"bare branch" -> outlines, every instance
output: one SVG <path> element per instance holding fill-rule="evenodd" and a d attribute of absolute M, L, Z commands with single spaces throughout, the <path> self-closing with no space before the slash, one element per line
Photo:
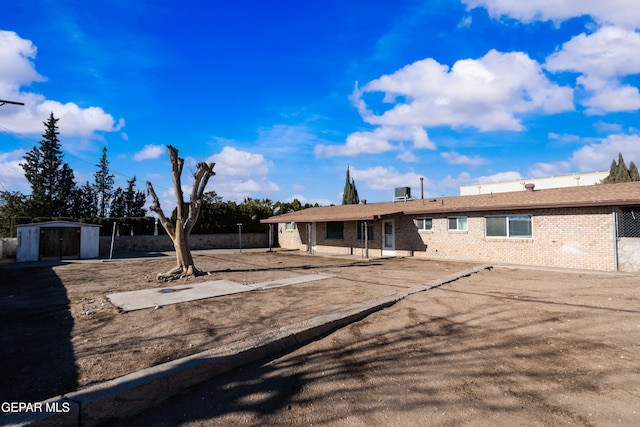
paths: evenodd
<path fill-rule="evenodd" d="M 184 199 L 181 184 L 181 175 L 184 163 L 184 159 L 178 157 L 178 150 L 169 144 L 167 147 L 172 167 L 172 175 L 175 195 L 177 202 L 177 218 L 180 222 L 185 220 L 184 209 Z"/>
<path fill-rule="evenodd" d="M 153 202 L 149 209 L 153 212 L 157 214 L 161 224 L 172 239 L 175 237 L 175 229 L 174 225 L 169 222 L 163 212 L 158 198 L 152 185 L 149 181 L 146 182 L 147 190 L 147 195 L 151 195 Z"/>

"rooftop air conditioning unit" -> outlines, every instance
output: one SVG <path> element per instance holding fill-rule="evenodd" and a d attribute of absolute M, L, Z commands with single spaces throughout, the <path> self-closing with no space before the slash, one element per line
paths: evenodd
<path fill-rule="evenodd" d="M 411 200 L 411 188 L 409 187 L 396 187 L 395 190 L 394 202 L 397 201 L 404 201 Z"/>
<path fill-rule="evenodd" d="M 399 187 L 395 188 L 395 197 L 398 198 L 410 198 L 411 196 L 411 188 L 409 187 Z"/>

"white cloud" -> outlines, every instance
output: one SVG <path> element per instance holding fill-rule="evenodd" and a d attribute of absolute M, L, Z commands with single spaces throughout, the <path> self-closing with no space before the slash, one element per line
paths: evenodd
<path fill-rule="evenodd" d="M 545 64 L 545 68 L 553 72 L 568 71 L 581 73 L 576 82 L 583 87 L 588 96 L 583 104 L 588 107 L 587 114 L 601 114 L 606 112 L 625 111 L 634 111 L 640 109 L 640 94 L 637 88 L 629 85 L 622 84 L 620 79 L 626 76 L 640 73 L 640 58 L 637 53 L 640 49 L 640 33 L 622 28 L 607 26 L 590 35 L 582 34 L 574 37 L 563 45 L 561 49 L 548 57 Z"/>
<path fill-rule="evenodd" d="M 24 171 L 20 165 L 25 160 L 23 159 L 25 152 L 24 150 L 14 150 L 16 151 L 0 153 L 0 190 L 5 191 L 19 191 L 25 193 L 30 192 L 30 185 L 24 175 Z"/>
<path fill-rule="evenodd" d="M 609 112 L 624 112 L 637 111 L 640 107 L 640 94 L 637 88 L 629 85 L 621 85 L 617 79 L 603 79 L 591 76 L 582 76 L 577 79 L 577 83 L 583 86 L 590 97 L 582 102 L 587 108 L 586 114 L 605 114 Z"/>
<path fill-rule="evenodd" d="M 366 187 L 372 190 L 379 190 L 388 191 L 391 195 L 396 187 L 404 187 L 406 186 L 419 188 L 421 175 L 417 174 L 413 172 L 403 173 L 398 172 L 395 168 L 391 167 L 376 166 L 368 169 L 358 169 L 350 168 L 351 175 L 356 182 L 357 188 L 360 182 L 364 183 Z M 429 180 L 425 178 L 425 186 L 429 186 Z"/>
<path fill-rule="evenodd" d="M 551 132 L 547 135 L 550 140 L 556 140 L 565 143 L 570 143 L 579 142 L 581 138 L 577 135 L 569 134 L 560 134 L 553 132 Z"/>
<path fill-rule="evenodd" d="M 21 85 L 27 85 L 33 82 L 43 81 L 46 79 L 36 71 L 32 60 L 36 57 L 37 49 L 31 41 L 21 38 L 14 32 L 0 30 L 0 89 L 4 92 L 15 94 Z"/>
<path fill-rule="evenodd" d="M 638 165 L 640 162 L 640 135 L 615 134 L 617 135 L 611 135 L 599 141 L 585 146 L 574 152 L 570 160 L 580 172 L 603 171 L 608 170 L 612 160 L 618 158 L 618 153 L 622 153 L 626 161 L 627 165 L 632 161 Z"/>
<path fill-rule="evenodd" d="M 58 124 L 61 135 L 68 136 L 94 137 L 97 131 L 107 132 L 118 131 L 125 125 L 122 119 L 117 123 L 111 115 L 106 113 L 102 108 L 94 106 L 86 108 L 82 108 L 72 102 L 63 103 L 55 100 L 48 100 L 42 95 L 31 92 L 19 91 L 24 86 L 28 86 L 32 83 L 46 81 L 35 69 L 34 60 L 37 52 L 36 48 L 31 41 L 22 38 L 14 32 L 0 30 L 0 91 L 2 98 L 24 103 L 24 106 L 6 106 L 0 109 L 0 126 L 12 132 L 20 134 L 37 134 L 42 132 L 43 124 L 52 112 L 60 120 Z"/>
<path fill-rule="evenodd" d="M 263 155 L 240 150 L 230 146 L 225 146 L 220 153 L 210 157 L 207 162 L 216 162 L 214 169 L 216 175 L 210 180 L 210 186 L 225 200 L 241 201 L 247 197 L 267 197 L 271 194 L 280 190 L 277 184 L 269 180 L 267 176 L 271 163 L 265 159 Z"/>
<path fill-rule="evenodd" d="M 441 153 L 441 157 L 443 157 L 450 164 L 462 164 L 472 166 L 477 166 L 489 163 L 489 161 L 479 156 L 475 156 L 471 157 L 461 154 L 455 151 L 445 152 Z"/>
<path fill-rule="evenodd" d="M 559 162 L 545 163 L 536 163 L 529 168 L 529 176 L 534 178 L 543 177 L 555 176 L 570 173 L 571 169 L 571 163 L 566 161 L 557 161 Z"/>
<path fill-rule="evenodd" d="M 207 162 L 216 162 L 215 170 L 218 177 L 248 178 L 255 175 L 266 175 L 268 172 L 269 164 L 262 154 L 256 154 L 245 151 L 239 150 L 233 147 L 225 146 L 220 153 L 210 157 Z"/>
<path fill-rule="evenodd" d="M 414 154 L 409 151 L 405 151 L 397 156 L 396 157 L 401 160 L 408 163 L 414 163 L 418 161 L 419 159 Z"/>
<path fill-rule="evenodd" d="M 435 145 L 429 138 L 425 130 L 418 126 L 381 126 L 371 131 L 365 131 L 355 132 L 347 136 L 346 144 L 342 145 L 326 145 L 320 144 L 316 145 L 314 152 L 317 157 L 354 156 L 364 153 L 378 154 L 384 152 L 398 150 L 403 147 L 398 143 L 409 141 L 413 142 L 413 147 L 421 149 L 435 149 Z"/>
<path fill-rule="evenodd" d="M 486 8 L 492 17 L 499 18 L 506 16 L 527 23 L 535 21 L 551 21 L 560 22 L 577 16 L 590 15 L 597 23 L 612 23 L 630 28 L 638 28 L 640 24 L 640 9 L 636 0 L 564 0 L 560 1 L 554 0 L 528 0 L 524 1 L 502 0 L 463 0 L 469 9 L 480 7 Z"/>
<path fill-rule="evenodd" d="M 150 159 L 155 159 L 159 157 L 166 152 L 166 147 L 163 145 L 156 145 L 148 144 L 150 145 L 145 145 L 145 147 L 133 156 L 133 160 L 140 161 Z"/>
<path fill-rule="evenodd" d="M 548 57 L 544 67 L 551 71 L 573 71 L 594 76 L 605 77 L 614 77 L 640 73 L 640 58 L 637 53 L 640 48 L 640 36 L 638 32 L 617 27 L 606 26 L 591 34 L 580 34 L 563 44 L 562 48 Z"/>
<path fill-rule="evenodd" d="M 425 127 L 444 126 L 461 127 L 475 127 L 483 131 L 500 130 L 524 130 L 518 115 L 539 111 L 549 114 L 573 110 L 573 90 L 567 87 L 560 87 L 546 78 L 540 65 L 523 52 L 501 53 L 491 49 L 483 58 L 459 60 L 450 69 L 430 58 L 415 62 L 390 75 L 386 75 L 370 82 L 360 89 L 356 88 L 351 98 L 365 121 L 371 124 L 398 127 L 406 126 Z M 369 109 L 363 96 L 372 92 L 384 92 L 384 102 L 393 104 L 392 108 L 380 115 L 375 114 Z"/>

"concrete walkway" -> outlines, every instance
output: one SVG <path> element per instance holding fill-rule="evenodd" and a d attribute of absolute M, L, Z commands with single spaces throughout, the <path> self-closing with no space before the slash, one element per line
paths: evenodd
<path fill-rule="evenodd" d="M 191 301 L 250 291 L 261 290 L 327 279 L 335 276 L 328 274 L 314 274 L 252 284 L 243 284 L 225 280 L 219 280 L 167 287 L 140 290 L 109 294 L 107 296 L 111 303 L 124 311 L 130 311 L 157 307 Z"/>
<path fill-rule="evenodd" d="M 435 288 L 492 267 L 488 264 L 461 271 L 425 284 L 320 315 L 301 322 L 243 340 L 152 367 L 38 403 L 40 410 L 4 417 L 0 420 L 4 425 L 21 426 L 95 426 L 110 420 L 119 419 L 135 414 L 169 397 L 183 392 L 196 385 L 212 379 L 233 369 L 294 350 L 311 341 L 364 318 L 370 314 L 384 309 L 413 294 Z M 268 282 L 275 286 L 280 286 L 274 282 Z"/>

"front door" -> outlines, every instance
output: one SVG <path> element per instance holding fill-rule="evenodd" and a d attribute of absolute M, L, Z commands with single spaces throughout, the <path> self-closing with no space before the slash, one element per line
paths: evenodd
<path fill-rule="evenodd" d="M 395 229 L 393 220 L 383 220 L 382 223 L 382 256 L 395 256 Z"/>

